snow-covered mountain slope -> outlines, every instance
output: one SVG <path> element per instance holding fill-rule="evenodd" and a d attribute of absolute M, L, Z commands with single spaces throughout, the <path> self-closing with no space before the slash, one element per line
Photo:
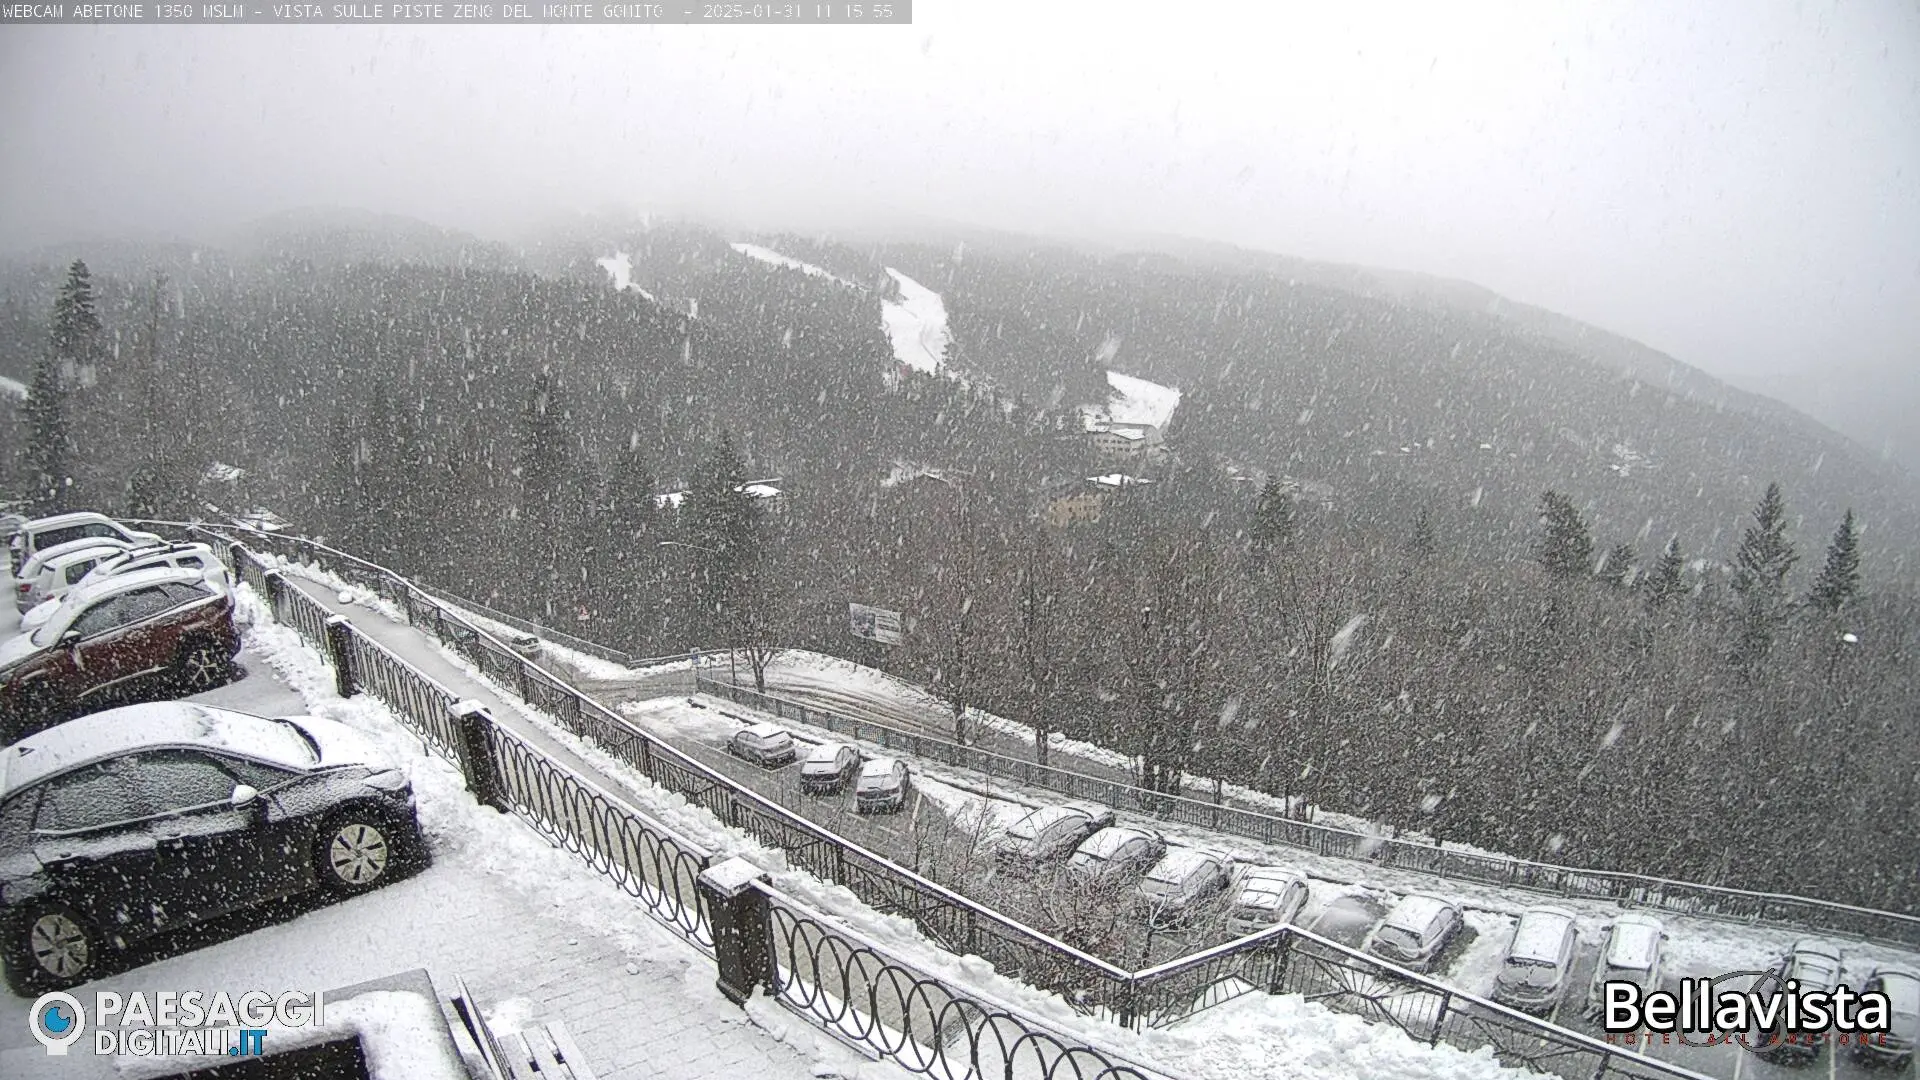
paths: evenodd
<path fill-rule="evenodd" d="M 882 318 L 897 361 L 917 371 L 933 374 L 939 371 L 950 337 L 944 303 L 940 295 L 889 266 L 886 271 L 898 285 L 901 302 L 883 301 Z"/>
<path fill-rule="evenodd" d="M 28 395 L 28 387 L 23 383 L 14 379 L 0 376 L 0 394 L 19 398 L 24 400 Z"/>
<path fill-rule="evenodd" d="M 1144 379 L 1109 370 L 1105 375 L 1114 395 L 1105 403 L 1085 409 L 1083 415 L 1089 423 L 1132 424 L 1148 425 L 1162 429 L 1166 427 L 1180 401 L 1181 393 L 1177 388 L 1166 387 Z"/>
<path fill-rule="evenodd" d="M 730 245 L 735 251 L 754 259 L 782 268 L 797 270 L 803 273 L 827 279 L 852 288 L 860 288 L 856 284 L 815 265 L 791 258 L 769 248 L 745 242 L 735 242 Z"/>
<path fill-rule="evenodd" d="M 650 301 L 656 299 L 653 295 L 632 281 L 632 258 L 625 252 L 617 252 L 612 256 L 596 259 L 596 264 L 608 271 L 612 278 L 615 289 L 619 291 L 626 291 L 631 289 Z"/>

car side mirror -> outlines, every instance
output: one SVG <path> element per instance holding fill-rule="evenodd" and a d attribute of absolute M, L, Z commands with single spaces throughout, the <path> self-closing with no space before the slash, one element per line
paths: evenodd
<path fill-rule="evenodd" d="M 78 643 L 81 637 L 80 633 L 76 630 L 69 629 L 60 636 L 59 643 L 61 647 L 69 649 L 74 648 Z"/>
<path fill-rule="evenodd" d="M 242 809 L 252 806 L 259 799 L 260 793 L 253 787 L 244 783 L 238 785 L 234 788 L 230 797 L 230 804 L 237 809 Z"/>

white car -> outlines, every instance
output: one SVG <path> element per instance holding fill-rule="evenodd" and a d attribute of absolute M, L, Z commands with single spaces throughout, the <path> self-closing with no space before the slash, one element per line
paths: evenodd
<path fill-rule="evenodd" d="M 44 548 L 26 560 L 16 575 L 16 607 L 23 614 L 50 597 L 56 588 L 62 593 L 107 556 L 123 552 L 132 546 L 125 541 L 88 537 Z"/>
<path fill-rule="evenodd" d="M 1153 831 L 1121 826 L 1100 829 L 1082 842 L 1068 861 L 1068 870 L 1079 879 L 1095 886 L 1111 886 L 1133 875 L 1143 873 L 1166 856 L 1167 845 L 1163 837 Z"/>
<path fill-rule="evenodd" d="M 1225 855 L 1194 848 L 1173 848 L 1147 873 L 1138 886 L 1138 895 L 1146 906 L 1149 919 L 1157 925 L 1177 920 L 1190 914 L 1195 907 L 1226 890 L 1230 879 L 1232 863 Z"/>
<path fill-rule="evenodd" d="M 1234 934 L 1243 936 L 1293 921 L 1301 912 L 1309 896 L 1309 887 L 1303 875 L 1285 868 L 1276 866 L 1256 866 L 1247 870 L 1240 881 L 1228 915 L 1228 926 Z"/>
<path fill-rule="evenodd" d="M 904 807 L 910 787 L 910 770 L 906 763 L 896 758 L 874 758 L 863 763 L 855 783 L 856 811 L 860 813 L 895 813 Z"/>
<path fill-rule="evenodd" d="M 204 581 L 219 594 L 231 592 L 231 577 L 209 545 L 190 543 L 141 547 L 115 551 L 96 563 L 70 588 L 77 589 L 114 576 L 157 567 L 190 569 L 200 573 Z M 53 592 L 50 597 L 27 612 L 21 617 L 20 628 L 24 632 L 37 629 L 58 609 L 58 601 L 67 593 L 63 590 Z"/>
<path fill-rule="evenodd" d="M 1433 968 L 1441 954 L 1464 926 L 1463 913 L 1457 905 L 1445 899 L 1428 894 L 1411 894 L 1402 898 L 1368 936 L 1363 946 L 1364 952 L 1417 972 L 1427 972 Z"/>
<path fill-rule="evenodd" d="M 1006 870 L 1034 866 L 1066 857 L 1091 834 L 1114 824 L 1115 817 L 1111 809 L 1096 804 L 1069 803 L 1039 807 L 1013 823 L 994 841 L 993 850 L 997 862 Z"/>
<path fill-rule="evenodd" d="M 1604 984 L 1611 981 L 1630 982 L 1639 986 L 1643 994 L 1659 988 L 1668 937 L 1660 920 L 1652 916 L 1635 912 L 1620 915 L 1607 930 L 1607 937 L 1590 983 L 1587 1005 L 1588 1014 L 1597 1015 L 1604 1005 Z"/>
<path fill-rule="evenodd" d="M 1570 977 L 1578 935 L 1575 913 L 1563 908 L 1543 906 L 1528 909 L 1521 914 L 1512 937 L 1502 955 L 1492 994 L 1494 1001 L 1522 1011 L 1540 1014 L 1551 1013 L 1564 997 Z"/>
<path fill-rule="evenodd" d="M 757 723 L 736 733 L 728 742 L 728 751 L 736 756 L 764 767 L 779 767 L 793 762 L 797 755 L 797 749 L 790 733 L 776 725 L 769 723 Z"/>
<path fill-rule="evenodd" d="M 101 514 L 93 512 L 73 512 L 26 521 L 9 538 L 10 571 L 19 576 L 25 563 L 36 554 L 48 548 L 80 539 L 111 539 L 123 541 L 129 547 L 164 543 L 163 539 L 155 534 L 133 530 Z"/>

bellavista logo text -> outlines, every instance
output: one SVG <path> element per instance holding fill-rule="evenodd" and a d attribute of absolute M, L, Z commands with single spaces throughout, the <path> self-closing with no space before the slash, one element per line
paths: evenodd
<path fill-rule="evenodd" d="M 97 992 L 90 1009 L 72 994 L 58 992 L 42 995 L 34 1004 L 28 1016 L 31 1035 L 45 1046 L 49 1055 L 66 1055 L 91 1027 L 90 1048 L 94 1054 L 142 1056 L 243 1056 L 264 1054 L 268 1028 L 318 1027 L 324 1024 L 324 997 L 321 992 L 252 990 L 237 995 L 189 990 L 129 993 Z"/>
<path fill-rule="evenodd" d="M 1683 1042 L 1719 1043 L 1736 1040 L 1754 1050 L 1772 1043 L 1832 1041 L 1867 1043 L 1887 1034 L 1892 1008 L 1885 993 L 1856 991 L 1845 985 L 1808 987 L 1793 979 L 1781 979 L 1777 973 L 1755 971 L 1682 979 L 1676 992 L 1660 991 L 1645 992 L 1631 981 L 1609 981 L 1603 984 L 1603 1029 L 1612 1042 L 1619 1035 L 1681 1035 Z M 1727 984 L 1750 977 L 1754 980 L 1743 990 L 1730 989 Z"/>

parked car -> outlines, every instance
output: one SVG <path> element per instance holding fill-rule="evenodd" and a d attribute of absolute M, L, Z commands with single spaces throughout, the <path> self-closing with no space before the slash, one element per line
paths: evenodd
<path fill-rule="evenodd" d="M 1196 848 L 1172 848 L 1147 873 L 1138 886 L 1139 897 L 1146 907 L 1148 920 L 1155 925 L 1180 922 L 1190 917 L 1196 907 L 1228 889 L 1233 862 L 1224 855 Z"/>
<path fill-rule="evenodd" d="M 24 994 L 70 986 L 92 978 L 107 950 L 316 886 L 341 894 L 357 893 L 388 881 L 399 862 L 422 853 L 408 777 L 361 735 L 340 723 L 311 717 L 269 718 L 191 703 L 167 702 L 119 708 L 72 720 L 0 751 L 0 939 L 10 983 Z"/>
<path fill-rule="evenodd" d="M 1465 925 L 1460 908 L 1447 900 L 1427 894 L 1411 894 L 1401 899 L 1366 939 L 1363 950 L 1372 955 L 1417 972 L 1430 971 L 1441 953 Z"/>
<path fill-rule="evenodd" d="M 802 790 L 807 793 L 828 794 L 842 791 L 853 780 L 864 758 L 854 745 L 842 742 L 821 743 L 811 750 L 801 764 L 800 781 Z"/>
<path fill-rule="evenodd" d="M 1785 981 L 1796 980 L 1801 994 L 1817 991 L 1830 992 L 1838 985 L 1842 966 L 1842 956 L 1838 950 L 1825 942 L 1805 938 L 1795 943 L 1787 954 L 1769 969 L 1774 978 L 1764 980 L 1755 989 L 1765 995 L 1785 992 Z M 1818 1060 L 1824 1044 L 1822 1040 L 1790 1037 L 1784 1029 L 1767 1030 L 1756 1028 L 1749 1041 L 1758 1054 L 1771 1061 L 1787 1063 L 1803 1063 Z M 1780 1010 L 1780 1022 L 1784 1025 L 1784 1010 Z"/>
<path fill-rule="evenodd" d="M 1894 1069 L 1908 1069 L 1912 1062 L 1916 1038 L 1920 1038 L 1920 975 L 1908 968 L 1879 968 L 1874 971 L 1860 988 L 1863 993 L 1874 992 L 1885 994 L 1891 1007 L 1888 1027 L 1884 1042 L 1858 1044 L 1852 1049 L 1856 1060 L 1889 1066 Z"/>
<path fill-rule="evenodd" d="M 1492 995 L 1494 1001 L 1522 1011 L 1544 1014 L 1553 1012 L 1564 997 L 1570 977 L 1574 951 L 1579 939 L 1574 913 L 1563 908 L 1541 906 L 1528 909 L 1521 914 L 1512 937 L 1503 952 Z"/>
<path fill-rule="evenodd" d="M 1279 866 L 1257 866 L 1248 869 L 1238 882 L 1228 914 L 1228 927 L 1234 935 L 1242 936 L 1294 921 L 1299 915 L 1309 896 L 1308 882 L 1301 874 Z"/>
<path fill-rule="evenodd" d="M 9 539 L 10 571 L 17 576 L 27 560 L 41 550 L 80 539 L 95 538 L 118 539 L 133 547 L 165 542 L 158 535 L 131 529 L 101 514 L 93 512 L 73 512 L 26 521 Z"/>
<path fill-rule="evenodd" d="M 1316 913 L 1307 928 L 1313 933 L 1350 948 L 1361 948 L 1369 935 L 1381 918 L 1381 911 L 1365 894 L 1349 892 L 1335 897 Z"/>
<path fill-rule="evenodd" d="M 17 608 L 23 615 L 44 602 L 61 596 L 101 562 L 113 555 L 122 554 L 126 549 L 124 542 L 90 538 L 46 549 L 27 561 L 15 583 Z"/>
<path fill-rule="evenodd" d="M 1604 1005 L 1604 984 L 1608 982 L 1631 982 L 1639 986 L 1643 995 L 1659 988 L 1667 936 L 1659 919 L 1640 913 L 1627 913 L 1620 916 L 1608 927 L 1606 941 L 1597 960 L 1588 993 L 1587 1010 L 1590 1015 L 1598 1015 Z"/>
<path fill-rule="evenodd" d="M 126 698 L 161 685 L 191 693 L 226 682 L 239 647 L 231 594 L 215 593 L 195 571 L 160 567 L 120 576 L 87 587 L 81 596 L 68 598 L 40 628 L 0 642 L 0 714 L 11 730 L 0 730 L 0 736 L 11 740 L 65 716 L 126 702 Z"/>
<path fill-rule="evenodd" d="M 764 767 L 779 767 L 793 762 L 797 755 L 795 742 L 787 731 L 771 723 L 757 723 L 738 732 L 730 739 L 727 747 L 730 753 Z"/>
<path fill-rule="evenodd" d="M 1069 872 L 1084 882 L 1096 886 L 1117 885 L 1134 876 L 1142 874 L 1165 856 L 1168 847 L 1163 837 L 1153 831 L 1123 826 L 1110 826 L 1093 833 L 1077 847 L 1067 864 Z"/>
<path fill-rule="evenodd" d="M 910 787 L 910 771 L 906 763 L 896 758 L 873 758 L 862 765 L 855 783 L 856 811 L 862 813 L 895 813 L 904 807 Z"/>
<path fill-rule="evenodd" d="M 136 570 L 158 567 L 175 567 L 198 570 L 207 584 L 221 594 L 228 594 L 233 586 L 230 575 L 205 544 L 151 546 L 128 549 L 111 554 L 94 566 L 63 595 L 42 602 L 21 616 L 19 626 L 22 631 L 35 630 L 53 616 L 61 601 L 86 590 L 109 578 Z"/>
<path fill-rule="evenodd" d="M 994 840 L 993 856 L 1003 868 L 1012 869 L 1036 866 L 1066 857 L 1083 841 L 1095 832 L 1113 825 L 1115 818 L 1111 809 L 1093 804 L 1069 803 L 1039 807 L 1016 821 Z"/>

